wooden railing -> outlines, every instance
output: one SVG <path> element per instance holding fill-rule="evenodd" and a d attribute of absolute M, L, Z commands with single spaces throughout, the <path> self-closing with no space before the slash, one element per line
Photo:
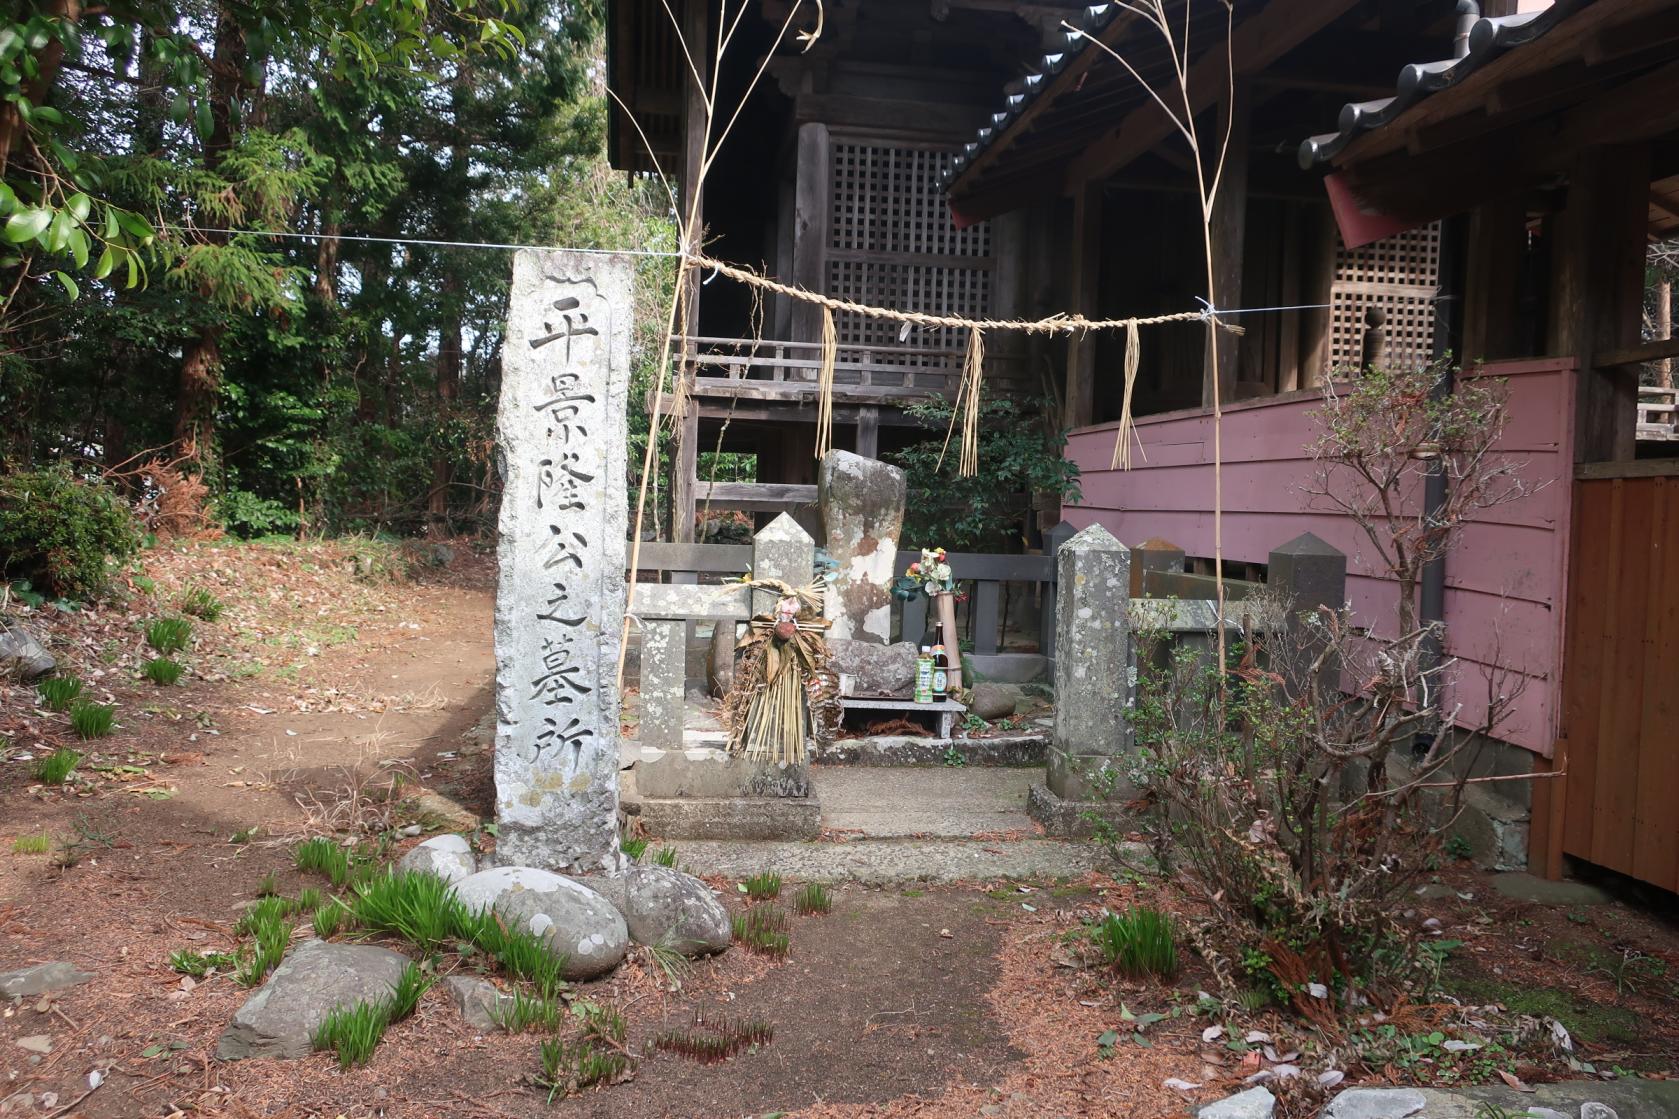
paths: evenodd
<path fill-rule="evenodd" d="M 838 347 L 834 371 L 835 389 L 863 390 L 871 398 L 898 396 L 913 398 L 934 395 L 955 395 L 964 355 L 958 351 L 910 346 L 887 347 L 844 345 Z M 766 382 L 772 385 L 815 389 L 822 365 L 821 343 L 730 338 L 694 337 L 674 339 L 700 381 L 724 380 L 739 383 Z M 710 395 L 719 394 L 719 385 L 703 383 L 700 389 Z"/>
<path fill-rule="evenodd" d="M 1636 437 L 1639 441 L 1679 441 L 1679 389 L 1668 387 L 1640 387 L 1639 392 Z"/>
<path fill-rule="evenodd" d="M 1055 566 L 1052 549 L 1049 554 L 1007 555 L 977 553 L 951 553 L 947 559 L 969 597 L 959 617 L 959 627 L 972 632 L 974 656 L 992 656 L 1002 651 L 1004 584 L 1024 584 L 1041 589 L 1041 614 L 1039 624 L 1039 653 L 1054 656 Z M 655 581 L 661 571 L 672 582 L 716 581 L 720 576 L 738 576 L 751 568 L 752 545 L 684 544 L 644 541 L 640 550 L 639 565 L 643 580 Z M 918 641 L 927 626 L 927 598 L 919 596 L 907 602 L 893 601 L 893 619 L 902 640 Z M 1058 526 L 1046 534 L 1046 546 L 1050 550 L 1072 534 L 1071 526 Z M 894 573 L 901 573 L 921 557 L 919 552 L 899 551 Z"/>

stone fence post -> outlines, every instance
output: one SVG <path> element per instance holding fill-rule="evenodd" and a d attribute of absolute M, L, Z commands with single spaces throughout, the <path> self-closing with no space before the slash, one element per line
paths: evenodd
<path fill-rule="evenodd" d="M 1109 814 L 1115 797 L 1102 795 L 1124 785 L 1103 775 L 1117 774 L 1134 741 L 1129 719 L 1134 684 L 1133 655 L 1128 616 L 1131 586 L 1130 551 L 1101 525 L 1091 525 L 1061 545 L 1056 553 L 1057 587 L 1054 727 L 1045 785 L 1030 789 L 1028 810 L 1052 834 L 1075 834 L 1092 830 L 1086 812 Z"/>
<path fill-rule="evenodd" d="M 1339 611 L 1346 603 L 1346 579 L 1347 559 L 1345 555 L 1308 531 L 1271 551 L 1268 558 L 1267 586 L 1288 601 L 1288 616 L 1285 622 L 1293 664 L 1283 664 L 1289 688 L 1297 694 L 1304 681 L 1298 677 L 1321 652 L 1328 638 L 1325 631 L 1311 628 L 1308 617 L 1323 607 Z M 1338 681 L 1340 665 L 1326 663 L 1322 679 L 1333 686 Z"/>

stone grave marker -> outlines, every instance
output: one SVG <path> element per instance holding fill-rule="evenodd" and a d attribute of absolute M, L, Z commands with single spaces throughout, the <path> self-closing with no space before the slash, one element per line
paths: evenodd
<path fill-rule="evenodd" d="M 498 451 L 504 486 L 499 523 L 499 569 L 495 626 L 497 725 L 495 757 L 499 863 L 579 873 L 619 871 L 622 862 L 618 844 L 619 698 L 616 675 L 625 605 L 627 408 L 634 263 L 628 256 L 530 249 L 515 254 L 498 417 Z"/>
<path fill-rule="evenodd" d="M 828 637 L 835 640 L 852 639 L 883 645 L 890 643 L 891 582 L 895 576 L 896 555 L 902 530 L 906 493 L 906 479 L 899 468 L 845 451 L 831 451 L 820 464 L 819 499 L 827 551 L 837 565 L 836 576 L 826 593 L 825 614 L 832 624 Z"/>

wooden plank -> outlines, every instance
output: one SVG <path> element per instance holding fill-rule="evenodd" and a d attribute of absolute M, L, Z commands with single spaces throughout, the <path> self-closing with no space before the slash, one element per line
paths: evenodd
<path fill-rule="evenodd" d="M 1052 582 L 1055 576 L 1053 562 L 1049 556 L 1035 554 L 1011 555 L 979 553 L 949 553 L 946 558 L 957 579 L 967 579 L 1014 582 Z M 896 556 L 897 571 L 906 570 L 909 565 L 920 561 L 920 551 L 900 550 Z"/>
<path fill-rule="evenodd" d="M 1642 604 L 1644 612 L 1642 702 L 1637 731 L 1637 761 L 1634 773 L 1618 775 L 1619 780 L 1634 781 L 1634 845 L 1631 873 L 1641 880 L 1670 890 L 1679 889 L 1679 815 L 1674 812 L 1674 798 L 1679 789 L 1679 483 L 1659 477 L 1632 483 L 1652 491 L 1647 580 L 1648 594 Z"/>
<path fill-rule="evenodd" d="M 1679 338 L 1650 341 L 1639 345 L 1605 351 L 1594 354 L 1593 363 L 1600 367 L 1632 366 L 1679 355 Z"/>
<path fill-rule="evenodd" d="M 696 484 L 696 496 L 700 502 L 716 509 L 762 512 L 791 511 L 798 507 L 815 505 L 818 499 L 817 486 L 808 484 L 719 482 Z"/>
<path fill-rule="evenodd" d="M 973 611 L 974 653 L 981 655 L 993 655 L 998 651 L 1000 591 L 1000 583 L 989 580 L 981 580 L 976 585 Z"/>
<path fill-rule="evenodd" d="M 1568 740 L 1568 773 L 1561 845 L 1564 853 L 1590 859 L 1599 735 L 1598 723 L 1605 669 L 1602 658 L 1610 612 L 1605 607 L 1615 543 L 1621 517 L 1618 494 L 1613 489 L 1619 482 L 1576 483 L 1573 517 L 1573 557 L 1571 562 L 1567 620 L 1569 631 L 1565 655 L 1563 737 Z"/>
<path fill-rule="evenodd" d="M 866 458 L 878 458 L 879 443 L 880 409 L 878 405 L 860 407 L 857 414 L 856 427 L 855 453 Z"/>
<path fill-rule="evenodd" d="M 642 543 L 639 555 L 640 568 L 644 571 L 664 570 L 714 574 L 718 573 L 737 574 L 751 569 L 751 545 L 676 543 L 648 541 Z"/>
<path fill-rule="evenodd" d="M 794 220 L 794 282 L 810 291 L 823 292 L 827 289 L 826 254 L 831 209 L 830 192 L 831 158 L 828 130 L 823 124 L 811 122 L 797 128 L 797 171 Z M 807 341 L 819 341 L 822 335 L 821 308 L 800 300 L 794 306 L 792 320 L 794 338 Z"/>
<path fill-rule="evenodd" d="M 1581 463 L 1574 466 L 1574 477 L 1578 480 L 1605 480 L 1615 478 L 1665 477 L 1679 476 L 1679 459 L 1648 459 L 1626 462 Z"/>
<path fill-rule="evenodd" d="M 1633 871 L 1634 815 L 1637 780 L 1639 710 L 1643 695 L 1644 609 L 1649 568 L 1648 551 L 1641 543 L 1644 528 L 1650 523 L 1652 493 L 1648 483 L 1617 480 L 1609 484 L 1616 488 L 1620 517 L 1614 526 L 1614 561 L 1609 569 L 1611 597 L 1606 610 L 1611 628 L 1602 650 L 1607 676 L 1602 690 L 1591 835 L 1591 861 L 1627 874 Z"/>

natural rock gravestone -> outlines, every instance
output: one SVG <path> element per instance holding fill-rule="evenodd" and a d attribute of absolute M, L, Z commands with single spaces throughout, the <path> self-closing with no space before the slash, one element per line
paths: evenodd
<path fill-rule="evenodd" d="M 282 962 L 259 989 L 246 1000 L 218 1041 L 217 1057 L 224 1060 L 264 1057 L 301 1058 L 312 1052 L 311 1036 L 331 1011 L 360 1002 L 375 1002 L 389 997 L 410 961 L 399 953 L 378 946 L 331 943 L 313 939 L 305 941 Z"/>
<path fill-rule="evenodd" d="M 524 249 L 515 255 L 498 416 L 498 447 L 503 475 L 495 636 L 498 719 L 495 756 L 499 863 L 614 874 L 621 864 L 617 830 L 619 698 L 616 671 L 625 606 L 626 420 L 633 267 L 628 256 Z"/>
<path fill-rule="evenodd" d="M 895 575 L 896 555 L 902 528 L 906 491 L 904 473 L 896 467 L 844 451 L 832 451 L 822 459 L 819 482 L 819 499 L 827 551 L 837 565 L 836 577 L 826 591 L 825 616 L 832 621 L 830 639 L 855 639 L 883 645 L 890 641 L 890 585 Z"/>
<path fill-rule="evenodd" d="M 1093 828 L 1086 813 L 1111 814 L 1117 788 L 1108 788 L 1124 756 L 1130 752 L 1133 739 L 1127 716 L 1132 701 L 1134 674 L 1128 616 L 1130 604 L 1130 551 L 1100 525 L 1091 525 L 1061 545 L 1057 553 L 1056 649 L 1054 726 L 1045 785 L 1031 788 L 1027 809 L 1052 834 L 1088 833 Z"/>

